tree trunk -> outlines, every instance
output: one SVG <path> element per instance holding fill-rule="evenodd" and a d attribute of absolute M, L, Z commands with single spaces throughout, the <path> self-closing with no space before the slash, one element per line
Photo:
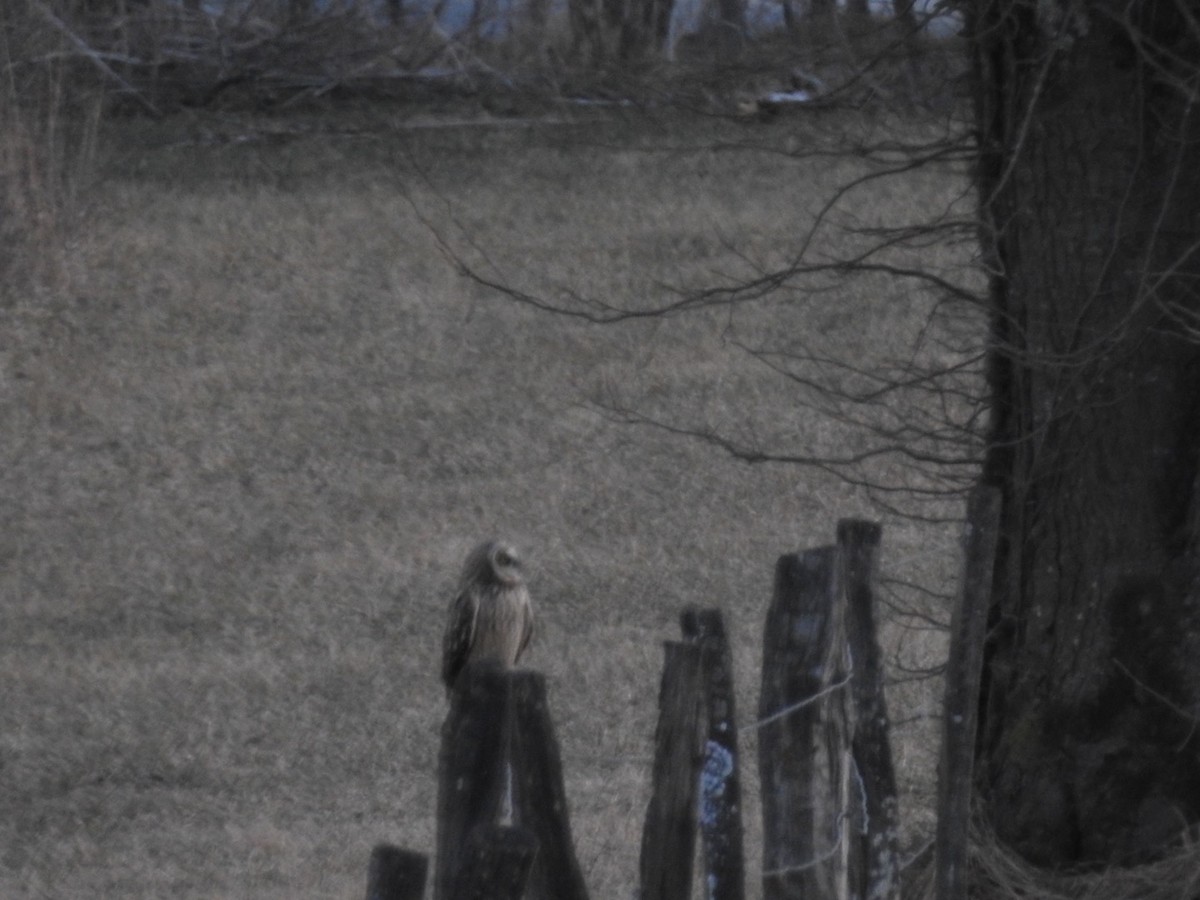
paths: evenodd
<path fill-rule="evenodd" d="M 1188 95 L 1199 58 L 1196 29 L 1182 19 L 1190 5 L 1161 0 L 1138 4 L 987 0 L 971 7 L 985 259 L 993 272 L 989 387 L 994 408 L 984 477 L 1003 488 L 1003 507 L 981 715 L 979 787 L 1000 837 L 1038 863 L 1141 860 L 1160 852 L 1200 815 L 1200 592 L 1197 588 L 1197 451 L 1200 446 L 1200 369 L 1197 350 L 1200 221 L 1200 129 Z"/>

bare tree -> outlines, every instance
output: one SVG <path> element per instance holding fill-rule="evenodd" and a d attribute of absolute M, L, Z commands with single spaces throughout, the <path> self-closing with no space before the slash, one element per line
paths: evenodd
<path fill-rule="evenodd" d="M 993 0 L 973 6 L 971 20 L 984 251 L 991 271 L 989 387 L 993 415 L 984 474 L 1005 492 L 980 747 L 983 792 L 1000 836 L 1039 862 L 1126 861 L 1156 855 L 1200 819 L 1200 597 L 1197 580 L 1197 451 L 1200 434 L 1200 357 L 1196 346 L 1200 263 L 1200 132 L 1195 93 L 1200 73 L 1200 22 L 1190 4 L 1168 0 L 1138 4 Z"/>

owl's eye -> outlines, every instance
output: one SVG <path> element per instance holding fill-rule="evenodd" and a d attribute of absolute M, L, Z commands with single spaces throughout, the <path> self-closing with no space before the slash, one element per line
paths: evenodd
<path fill-rule="evenodd" d="M 513 566 L 516 564 L 516 560 L 506 552 L 500 551 L 496 557 L 496 562 L 498 566 L 505 567 Z"/>

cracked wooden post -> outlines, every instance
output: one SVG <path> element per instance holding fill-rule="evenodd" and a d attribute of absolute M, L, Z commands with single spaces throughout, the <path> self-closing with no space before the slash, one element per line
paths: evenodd
<path fill-rule="evenodd" d="M 695 643 L 664 642 L 665 661 L 661 684 L 651 796 L 646 815 L 640 859 L 640 900 L 690 900 L 697 825 L 697 797 L 701 759 L 700 748 L 702 718 L 701 669 L 701 647 Z"/>
<path fill-rule="evenodd" d="M 852 757 L 857 768 L 862 793 L 861 804 L 852 803 L 855 825 L 854 850 L 850 876 L 856 895 L 874 900 L 898 900 L 900 893 L 899 842 L 899 804 L 890 738 L 890 725 L 884 690 L 884 666 L 876 632 L 874 581 L 882 529 L 878 523 L 843 518 L 837 525 L 837 540 L 841 552 L 843 589 L 846 600 L 846 631 L 853 666 L 851 695 L 854 711 L 854 729 L 851 743 Z"/>
<path fill-rule="evenodd" d="M 699 790 L 699 823 L 704 863 L 703 890 L 706 900 L 742 900 L 745 894 L 743 832 L 741 813 L 740 761 L 731 656 L 722 615 L 719 609 L 701 609 L 689 606 L 681 613 L 681 627 L 685 639 L 701 648 L 701 684 L 706 722 Z"/>
<path fill-rule="evenodd" d="M 477 825 L 498 822 L 507 801 L 509 785 L 508 754 L 510 719 L 510 681 L 507 673 L 494 666 L 469 664 L 457 681 L 442 731 L 439 758 L 437 836 L 434 893 L 435 900 L 449 900 L 454 881 L 461 867 L 468 838 Z"/>
<path fill-rule="evenodd" d="M 475 830 L 501 824 L 522 828 L 531 834 L 537 845 L 523 896 L 530 900 L 587 900 L 587 893 L 571 839 L 560 753 L 546 702 L 545 678 L 539 673 L 525 670 L 503 671 L 493 665 L 470 664 L 458 680 L 443 731 L 439 762 L 438 843 L 435 875 L 435 900 L 450 900 L 458 874 L 466 863 L 469 841 Z"/>
<path fill-rule="evenodd" d="M 847 660 L 840 597 L 838 548 L 829 546 L 781 556 L 776 566 L 774 591 L 764 630 L 764 653 L 759 715 L 759 758 L 763 814 L 763 900 L 843 900 L 848 894 L 846 871 L 848 844 L 844 814 L 848 790 L 848 724 L 846 712 Z"/>
<path fill-rule="evenodd" d="M 587 900 L 588 894 L 576 855 L 570 826 L 560 750 L 549 712 L 544 675 L 530 671 L 510 672 L 513 715 L 512 742 L 513 774 L 513 823 L 528 830 L 537 841 L 538 852 L 533 861 L 525 894 L 526 900 Z"/>

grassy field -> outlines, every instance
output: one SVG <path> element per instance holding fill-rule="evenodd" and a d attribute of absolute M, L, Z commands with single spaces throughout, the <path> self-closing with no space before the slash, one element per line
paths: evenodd
<path fill-rule="evenodd" d="M 931 301 L 878 276 L 728 309 L 600 326 L 519 305 L 463 275 L 455 254 L 484 276 L 564 303 L 576 294 L 625 308 L 667 302 L 676 288 L 728 283 L 787 260 L 832 192 L 867 163 L 718 148 L 716 142 L 765 142 L 791 151 L 819 141 L 821 125 L 799 118 L 768 125 L 630 117 L 533 127 L 436 127 L 445 121 L 374 118 L 372 127 L 328 134 L 312 123 L 235 121 L 114 124 L 60 283 L 41 295 L 8 296 L 0 309 L 0 685 L 0 897 L 361 897 L 369 848 L 380 840 L 433 851 L 437 734 L 446 705 L 437 673 L 444 613 L 462 557 L 481 538 L 505 536 L 525 551 L 540 621 L 529 664 L 545 672 L 563 752 L 577 848 L 594 898 L 632 895 L 650 761 L 662 640 L 678 636 L 678 610 L 688 602 L 721 606 L 732 632 L 743 723 L 754 720 L 761 625 L 778 554 L 831 541 L 838 517 L 866 516 L 884 521 L 883 572 L 892 601 L 905 581 L 946 592 L 957 570 L 954 526 L 913 521 L 876 506 L 866 491 L 811 466 L 743 464 L 704 442 L 616 421 L 614 406 L 727 434 L 747 443 L 800 453 L 837 453 L 861 440 L 854 429 L 805 408 L 805 392 L 740 349 L 793 337 L 866 366 L 911 354 Z M 926 835 L 936 736 L 934 685 L 909 681 L 901 666 L 938 661 L 943 636 L 896 615 L 885 626 L 909 842 Z M 849 195 L 839 215 L 858 225 L 945 209 L 960 199 L 961 178 L 929 170 Z M 928 262 L 952 271 L 970 248 L 931 247 Z M 751 791 L 746 812 L 753 860 L 757 809 Z M 833 233 L 814 243 L 814 254 L 838 247 Z M 925 604 L 946 619 L 944 600 Z"/>

